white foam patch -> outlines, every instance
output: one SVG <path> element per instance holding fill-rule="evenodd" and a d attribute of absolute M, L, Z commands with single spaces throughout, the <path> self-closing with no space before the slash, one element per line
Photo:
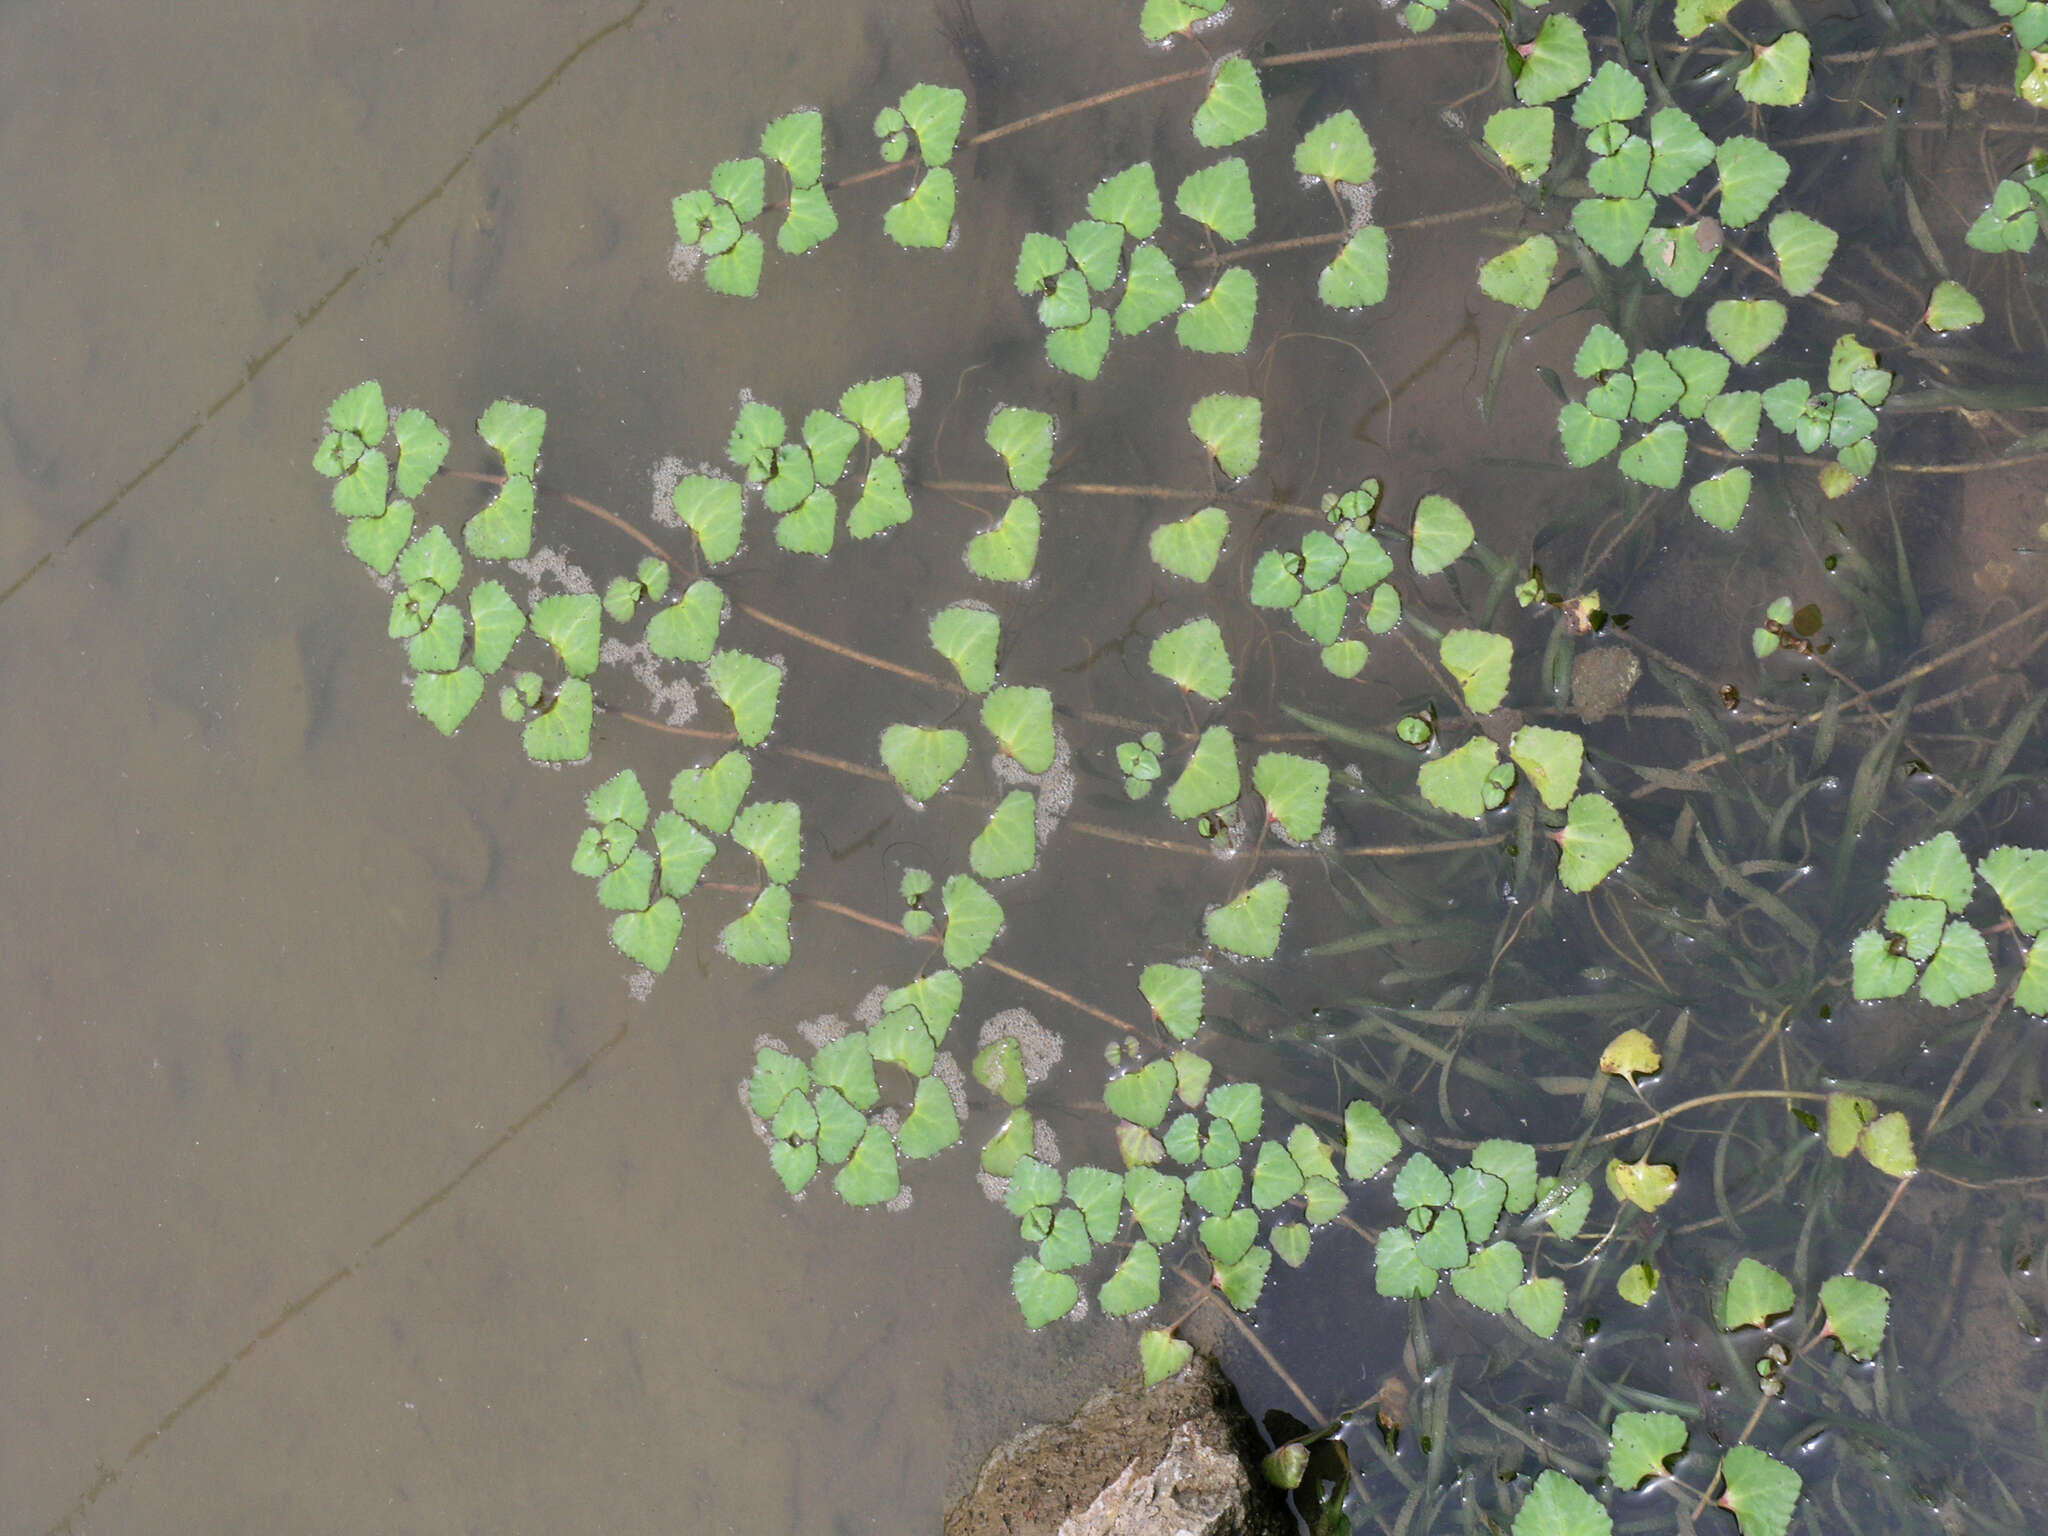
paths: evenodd
<path fill-rule="evenodd" d="M 678 240 L 673 246 L 668 259 L 667 269 L 671 279 L 677 282 L 684 282 L 692 279 L 701 267 L 705 258 L 700 244 L 693 243 L 686 245 Z"/>
<path fill-rule="evenodd" d="M 1060 1166 L 1061 1154 L 1055 1134 L 1043 1117 L 1033 1117 L 1033 1157 L 1050 1167 Z"/>
<path fill-rule="evenodd" d="M 534 551 L 528 558 L 508 562 L 509 568 L 529 582 L 528 609 L 547 593 L 547 586 L 551 583 L 561 591 L 573 594 L 595 593 L 595 584 L 586 570 L 570 561 L 562 551 L 544 546 Z"/>
<path fill-rule="evenodd" d="M 797 1026 L 798 1032 L 814 1051 L 843 1037 L 849 1031 L 845 1021 L 835 1014 L 828 1014 L 802 1022 Z"/>
<path fill-rule="evenodd" d="M 905 386 L 906 406 L 908 410 L 914 411 L 921 401 L 923 386 L 921 375 L 915 372 L 905 372 L 902 376 Z"/>
<path fill-rule="evenodd" d="M 956 1118 L 964 1123 L 967 1118 L 968 1110 L 965 1075 L 960 1065 L 950 1052 L 939 1052 L 935 1057 L 931 1074 L 938 1079 L 946 1089 L 952 1102 Z"/>
<path fill-rule="evenodd" d="M 675 488 L 685 476 L 693 472 L 692 466 L 680 457 L 671 455 L 657 461 L 651 471 L 652 499 L 651 514 L 655 522 L 670 527 L 681 527 L 681 521 L 674 509 L 673 500 Z"/>
<path fill-rule="evenodd" d="M 880 1023 L 883 1011 L 883 1001 L 892 989 L 878 984 L 868 992 L 854 1010 L 855 1021 L 863 1028 L 872 1029 Z"/>
<path fill-rule="evenodd" d="M 645 1003 L 651 995 L 656 981 L 654 973 L 644 967 L 639 967 L 631 974 L 627 983 L 629 994 L 635 1002 Z"/>
<path fill-rule="evenodd" d="M 899 1190 L 896 1196 L 886 1203 L 884 1209 L 892 1213 L 899 1213 L 909 1210 L 913 1203 L 913 1190 L 908 1184 L 899 1184 Z"/>
<path fill-rule="evenodd" d="M 1034 1084 L 1044 1080 L 1062 1057 L 1064 1049 L 1062 1037 L 1041 1024 L 1030 1011 L 1021 1007 L 1014 1007 L 998 1013 L 982 1024 L 977 1040 L 977 1052 L 1005 1035 L 1014 1038 L 1019 1046 L 1027 1083 Z"/>
<path fill-rule="evenodd" d="M 1360 227 L 1370 223 L 1377 194 L 1377 182 L 1370 180 L 1362 184 L 1339 183 L 1337 189 L 1340 198 L 1348 208 L 1347 233 L 1355 233 Z"/>
<path fill-rule="evenodd" d="M 1064 733 L 1055 728 L 1055 754 L 1052 764 L 1041 774 L 1031 774 L 1013 759 L 998 750 L 991 759 L 991 775 L 1006 789 L 1029 785 L 1036 790 L 1035 839 L 1041 850 L 1047 845 L 1059 823 L 1071 808 L 1076 791 L 1076 776 L 1072 767 L 1073 755 L 1070 742 Z"/>
<path fill-rule="evenodd" d="M 697 712 L 695 687 L 683 678 L 664 676 L 662 659 L 656 656 L 644 640 L 630 646 L 614 637 L 606 637 L 601 644 L 600 660 L 603 664 L 628 669 L 649 694 L 649 714 L 671 726 L 684 726 Z"/>
<path fill-rule="evenodd" d="M 992 1203 L 1002 1205 L 1006 1203 L 1010 1183 L 1008 1179 L 998 1177 L 984 1170 L 977 1170 L 977 1181 L 985 1198 Z"/>

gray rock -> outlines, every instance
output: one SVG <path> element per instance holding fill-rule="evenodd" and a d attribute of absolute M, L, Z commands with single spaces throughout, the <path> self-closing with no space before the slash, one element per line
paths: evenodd
<path fill-rule="evenodd" d="M 1289 1536 L 1297 1527 L 1281 1496 L 1256 1471 L 1265 1444 L 1228 1380 L 1210 1357 L 1198 1354 L 1182 1374 L 1148 1391 L 1139 1379 L 1098 1393 L 1068 1422 L 1028 1429 L 989 1455 L 971 1492 L 946 1515 L 945 1536 Z"/>

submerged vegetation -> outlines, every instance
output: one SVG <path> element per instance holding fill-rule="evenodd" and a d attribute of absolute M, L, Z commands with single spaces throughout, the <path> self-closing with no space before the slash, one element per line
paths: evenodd
<path fill-rule="evenodd" d="M 1999 1406 L 2032 1422 L 1987 1446 L 1925 1378 L 1947 1375 L 1890 1317 L 1950 1306 L 1909 1247 L 1975 1254 L 1989 1222 L 2021 1353 L 2041 1327 L 2023 1284 L 2043 1229 L 2041 1185 L 2011 1163 L 2040 1134 L 2048 853 L 2039 849 L 2041 574 L 1945 631 L 1925 613 L 1927 539 L 1903 524 L 1892 489 L 2041 463 L 2042 286 L 2048 119 L 1984 129 L 1990 181 L 1931 216 L 1901 174 L 1898 209 L 1841 205 L 1823 159 L 1844 139 L 1898 168 L 1902 115 L 2048 106 L 2048 3 L 1890 10 L 1874 46 L 1817 13 L 1693 0 L 1599 12 L 1411 3 L 1402 35 L 1286 52 L 1198 0 L 1144 0 L 1138 31 L 1206 62 L 1131 87 L 1185 126 L 1178 165 L 1083 166 L 1068 228 L 1022 239 L 1013 286 L 1045 357 L 1036 395 L 988 413 L 989 481 L 942 481 L 914 438 L 932 417 L 914 374 L 884 375 L 782 407 L 744 396 L 714 464 L 671 477 L 665 531 L 644 530 L 540 480 L 544 411 L 501 399 L 476 421 L 496 469 L 453 471 L 444 430 L 368 381 L 334 400 L 316 455 L 352 551 L 387 588 L 418 714 L 450 735 L 495 697 L 534 762 L 594 765 L 570 857 L 648 988 L 704 913 L 736 965 L 788 965 L 808 922 L 855 922 L 897 944 L 900 981 L 732 1066 L 778 1179 L 862 1207 L 902 1204 L 906 1170 L 949 1154 L 1020 1222 L 1012 1294 L 1029 1328 L 1096 1310 L 1132 1324 L 1148 1381 L 1179 1370 L 1198 1324 L 1237 1338 L 1296 1399 L 1265 1467 L 1316 1532 L 1738 1530 L 2038 1529 L 2048 1464 L 2038 1380 Z M 1300 288 L 1361 354 L 1405 255 L 1373 194 L 1389 146 L 1364 109 L 1315 110 L 1290 130 L 1269 82 L 1302 70 L 1340 97 L 1365 56 L 1451 42 L 1471 68 L 1465 104 L 1436 123 L 1499 178 L 1498 252 L 1473 264 L 1494 344 L 1482 411 L 1554 397 L 1555 458 L 1511 466 L 1569 509 L 1526 530 L 1467 490 L 1404 485 L 1389 442 L 1307 506 L 1288 491 L 1308 460 L 1245 355 Z M 861 185 L 889 186 L 878 261 L 943 261 L 987 192 L 948 168 L 958 152 L 1085 118 L 1093 102 L 965 136 L 966 93 L 916 82 L 872 117 L 880 166 L 831 182 L 823 113 L 789 111 L 672 205 L 683 264 L 732 301 L 800 283 L 803 253 L 854 233 Z M 1051 407 L 1169 329 L 1193 485 L 1088 482 Z M 1112 936 L 1115 975 L 1032 960 L 1005 902 L 1062 885 L 1079 841 L 1119 848 L 1150 904 L 1182 903 L 1177 950 Z M 775 568 L 784 595 L 829 583 L 834 549 L 881 538 L 944 552 L 921 636 L 890 651 L 741 599 L 749 568 Z M 1147 713 L 1096 707 L 1066 675 L 1012 675 L 1022 596 L 1082 580 L 1129 599 L 1092 641 L 1125 646 Z M 941 868 L 901 864 L 858 906 L 803 891 L 807 827 L 832 826 L 835 781 L 892 785 Z M 1324 1357 L 1406 1328 L 1400 1369 L 1344 1407 L 1316 1406 L 1286 1354 L 1239 1322 L 1292 1269 L 1342 1303 L 1314 1340 Z M 815 740 L 778 710 L 797 665 L 902 685 L 844 741 Z M 1061 1149 L 1048 1046 L 1025 1001 L 1102 1040 L 1109 1073 Z M 1071 561 L 1061 501 L 1122 496 L 1152 517 L 1131 570 Z M 620 533 L 637 546 L 601 586 L 536 533 L 549 497 L 563 537 Z M 1271 208 L 1326 204 L 1338 226 L 1250 245 Z M 688 750 L 645 782 L 603 720 Z M 1675 594 L 1666 572 L 1720 562 L 1724 607 Z M 919 514 L 946 498 L 985 514 L 964 540 Z M 1540 360 L 1555 326 L 1570 376 Z"/>

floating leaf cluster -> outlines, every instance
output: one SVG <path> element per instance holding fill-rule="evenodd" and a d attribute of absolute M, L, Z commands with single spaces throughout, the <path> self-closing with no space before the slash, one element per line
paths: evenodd
<path fill-rule="evenodd" d="M 1860 1001 L 1900 996 L 1916 985 L 1923 1000 L 1945 1008 L 1990 991 L 1997 982 L 1988 937 L 1963 917 L 1980 877 L 1993 890 L 2014 932 L 2033 941 L 2048 924 L 2048 851 L 2008 846 L 1993 849 L 1972 866 L 1954 832 L 1943 832 L 1898 854 L 1885 879 L 1893 897 L 1872 926 L 1858 933 L 1850 948 L 1853 993 Z M 2039 943 L 2030 945 L 2012 999 L 2035 1016 L 2048 1016 L 2048 959 Z"/>

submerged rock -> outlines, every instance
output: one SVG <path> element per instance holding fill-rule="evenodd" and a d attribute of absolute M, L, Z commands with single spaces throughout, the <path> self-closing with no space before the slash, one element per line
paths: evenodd
<path fill-rule="evenodd" d="M 988 1456 L 970 1493 L 948 1512 L 944 1526 L 945 1536 L 1283 1536 L 1297 1528 L 1280 1495 L 1256 1471 L 1266 1446 L 1227 1378 L 1208 1356 L 1197 1355 L 1180 1375 L 1147 1391 L 1139 1379 L 1100 1392 L 1065 1423 L 1030 1427 Z"/>

